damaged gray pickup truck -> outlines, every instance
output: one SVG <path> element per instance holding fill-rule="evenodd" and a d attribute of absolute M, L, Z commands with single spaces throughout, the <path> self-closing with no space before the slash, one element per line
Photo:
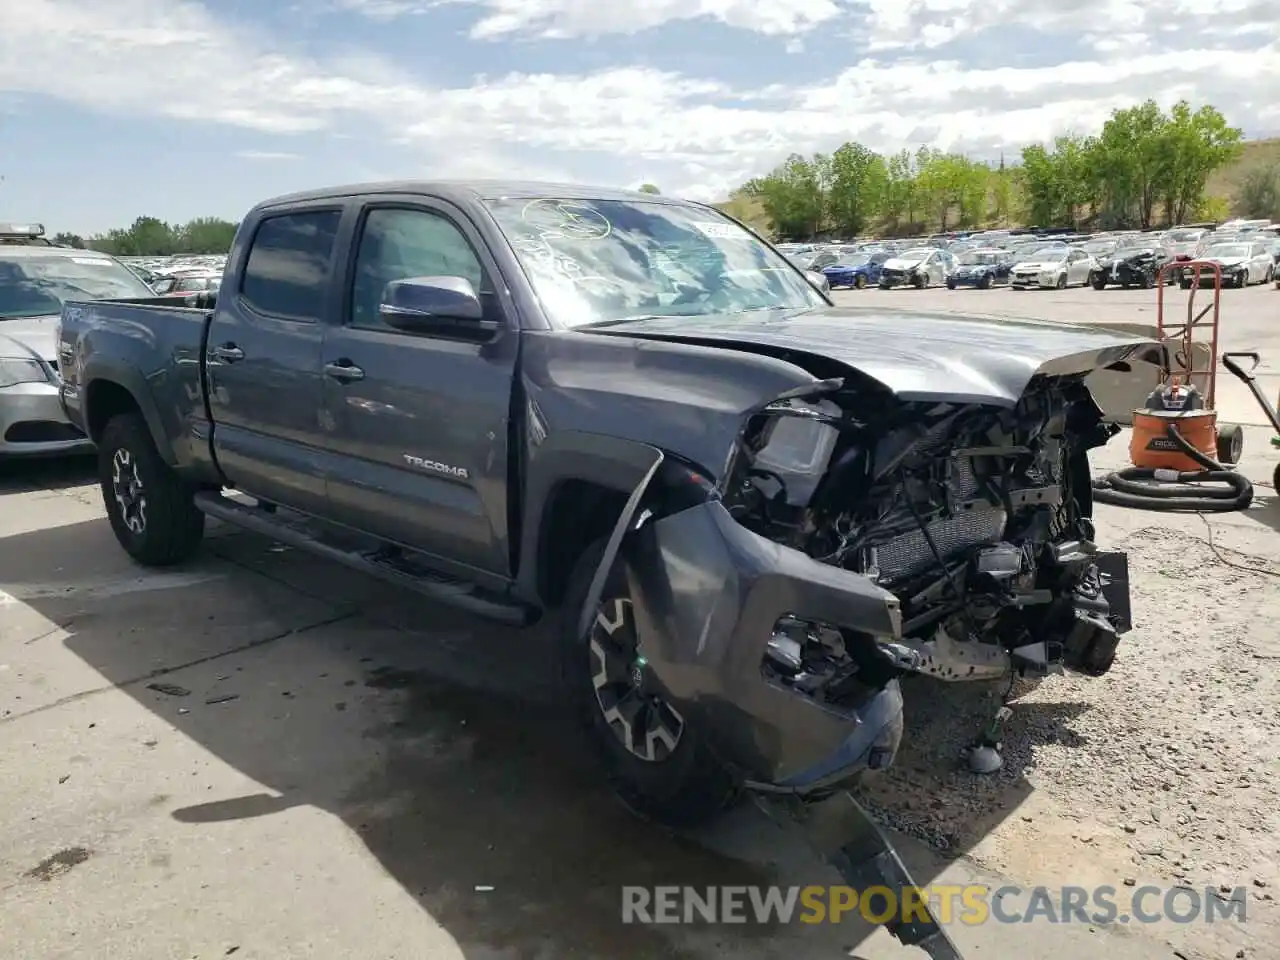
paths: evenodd
<path fill-rule="evenodd" d="M 1045 323 L 839 308 L 768 243 L 711 207 L 659 196 L 539 184 L 402 182 L 301 193 L 259 204 L 240 225 L 216 299 L 73 302 L 65 307 L 60 328 L 61 397 L 68 416 L 98 444 L 105 509 L 121 546 L 143 565 L 180 563 L 198 549 L 207 516 L 240 525 L 505 622 L 526 625 L 554 612 L 563 680 L 620 794 L 639 812 L 667 822 L 688 823 L 715 813 L 742 787 L 815 801 L 892 762 L 902 734 L 902 675 L 964 680 L 1061 669 L 1104 674 L 1127 625 L 1127 582 L 1093 544 L 1088 451 L 1113 435 L 1083 381 L 1092 371 L 1163 359 L 1158 343 Z"/>

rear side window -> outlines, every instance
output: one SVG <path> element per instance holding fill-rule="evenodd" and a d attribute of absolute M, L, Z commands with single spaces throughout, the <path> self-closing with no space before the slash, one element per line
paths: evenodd
<path fill-rule="evenodd" d="M 320 319 L 342 212 L 325 210 L 303 212 L 266 218 L 260 224 L 255 234 L 243 274 L 241 295 L 251 308 L 263 314 L 312 321 Z"/>

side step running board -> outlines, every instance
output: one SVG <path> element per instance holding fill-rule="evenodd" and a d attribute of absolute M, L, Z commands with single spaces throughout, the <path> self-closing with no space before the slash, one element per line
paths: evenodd
<path fill-rule="evenodd" d="M 195 505 L 204 514 L 259 534 L 297 549 L 309 552 L 436 600 L 468 611 L 486 618 L 518 626 L 528 626 L 538 618 L 538 612 L 531 606 L 484 590 L 476 585 L 450 578 L 412 562 L 410 554 L 387 548 L 364 552 L 344 549 L 283 521 L 274 510 L 268 511 L 254 505 L 240 503 L 213 491 L 196 493 Z"/>

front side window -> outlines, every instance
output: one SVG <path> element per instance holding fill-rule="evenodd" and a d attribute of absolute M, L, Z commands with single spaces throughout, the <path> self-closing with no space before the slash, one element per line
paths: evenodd
<path fill-rule="evenodd" d="M 802 310 L 824 305 L 826 301 L 791 263 L 739 225 L 711 210 L 689 204 L 635 200 L 567 200 L 551 198 L 503 198 L 485 202 L 499 227 L 507 237 L 545 311 L 558 327 L 572 327 L 639 316 L 697 316 L 769 310 Z"/>
<path fill-rule="evenodd" d="M 309 321 L 318 320 L 322 314 L 326 289 L 332 267 L 334 245 L 341 217 L 340 210 L 299 212 L 266 218 L 260 224 L 255 234 L 244 270 L 240 294 L 251 308 L 266 315 Z"/>
<path fill-rule="evenodd" d="M 361 235 L 351 297 L 351 323 L 356 326 L 387 327 L 380 319 L 379 309 L 386 286 L 392 282 L 416 277 L 443 276 L 461 277 L 468 280 L 479 295 L 486 290 L 484 269 L 472 246 L 459 228 L 444 216 L 424 211 L 396 208 L 375 208 L 368 213 Z"/>

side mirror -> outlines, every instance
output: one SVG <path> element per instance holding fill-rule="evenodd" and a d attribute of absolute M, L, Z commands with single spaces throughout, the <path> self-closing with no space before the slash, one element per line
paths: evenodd
<path fill-rule="evenodd" d="M 379 309 L 380 318 L 393 328 L 421 332 L 436 332 L 495 331 L 500 326 L 497 322 L 483 320 L 483 310 L 478 294 L 468 279 L 455 276 L 431 276 L 409 278 L 388 283 L 384 289 Z"/>
<path fill-rule="evenodd" d="M 830 293 L 830 282 L 824 272 L 810 270 L 805 272 L 806 277 L 813 286 L 823 293 Z"/>

